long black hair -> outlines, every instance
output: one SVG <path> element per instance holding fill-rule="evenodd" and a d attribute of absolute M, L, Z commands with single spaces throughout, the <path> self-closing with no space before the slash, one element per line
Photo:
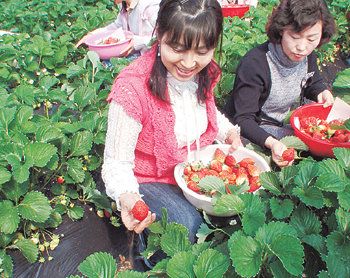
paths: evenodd
<path fill-rule="evenodd" d="M 282 39 L 282 32 L 291 26 L 293 32 L 299 33 L 307 27 L 315 25 L 318 21 L 322 21 L 322 34 L 320 42 L 318 46 L 319 47 L 330 41 L 335 32 L 335 22 L 333 17 L 330 13 L 325 0 L 283 0 L 277 8 L 273 12 L 266 27 L 267 36 L 272 43 L 280 44 Z"/>
<path fill-rule="evenodd" d="M 159 41 L 166 33 L 168 44 L 177 43 L 182 39 L 186 50 L 198 47 L 202 40 L 208 50 L 214 48 L 218 45 L 220 36 L 222 32 L 222 27 L 223 19 L 221 7 L 217 0 L 162 0 L 160 4 L 157 20 L 157 37 Z M 152 94 L 162 101 L 170 102 L 166 93 L 166 83 L 167 71 L 160 58 L 157 54 L 148 82 L 148 86 Z M 213 80 L 219 73 L 219 68 L 216 63 L 212 62 L 199 72 L 197 96 L 198 100 L 205 100 Z"/>

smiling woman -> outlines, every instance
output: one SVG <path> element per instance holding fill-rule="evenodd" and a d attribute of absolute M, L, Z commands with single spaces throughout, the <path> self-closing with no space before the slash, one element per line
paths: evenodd
<path fill-rule="evenodd" d="M 304 98 L 321 103 L 326 107 L 332 104 L 334 100 L 332 94 L 323 81 L 318 68 L 315 49 L 330 41 L 335 31 L 335 23 L 324 0 L 283 0 L 273 12 L 266 27 L 269 40 L 248 52 L 242 59 L 237 67 L 235 81 L 231 96 L 224 108 L 226 114 L 232 121 L 241 127 L 242 136 L 252 142 L 264 147 L 271 149 L 273 161 L 281 168 L 291 163 L 282 160 L 282 152 L 288 148 L 279 139 L 288 135 L 295 135 L 290 125 L 285 125 L 284 120 L 292 109 L 298 105 L 298 99 L 302 105 Z"/>
<path fill-rule="evenodd" d="M 223 18 L 221 8 L 217 0 L 190 0 L 184 1 L 162 0 L 158 14 L 156 34 L 158 40 L 150 50 L 133 62 L 118 75 L 108 99 L 110 103 L 108 119 L 108 127 L 102 172 L 107 194 L 116 201 L 121 212 L 121 219 L 128 230 L 147 235 L 147 228 L 156 218 L 160 220 L 163 206 L 167 209 L 169 222 L 176 222 L 188 228 L 190 241 L 195 242 L 196 232 L 203 220 L 202 215 L 186 199 L 177 185 L 174 176 L 174 167 L 189 158 L 191 150 L 198 150 L 213 143 L 215 139 L 229 143 L 232 150 L 242 145 L 239 135 L 239 129 L 216 109 L 213 90 L 220 77 L 220 70 L 213 58 L 214 49 L 218 44 L 222 29 Z M 150 211 L 145 219 L 141 221 L 134 218 L 131 212 L 134 205 L 141 197 L 148 206 Z"/>

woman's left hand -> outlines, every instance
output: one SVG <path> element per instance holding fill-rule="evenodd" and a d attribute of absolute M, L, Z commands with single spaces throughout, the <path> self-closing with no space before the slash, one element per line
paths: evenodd
<path fill-rule="evenodd" d="M 229 147 L 229 152 L 231 153 L 236 150 L 239 146 L 242 146 L 243 148 L 243 144 L 242 142 L 239 134 L 235 129 L 231 129 L 227 134 L 227 139 L 226 137 L 225 143 L 230 144 L 231 144 L 230 149 Z"/>
<path fill-rule="evenodd" d="M 323 90 L 317 97 L 317 102 L 319 103 L 323 103 L 324 105 L 322 106 L 327 107 L 334 104 L 334 98 L 332 92 L 328 90 Z"/>

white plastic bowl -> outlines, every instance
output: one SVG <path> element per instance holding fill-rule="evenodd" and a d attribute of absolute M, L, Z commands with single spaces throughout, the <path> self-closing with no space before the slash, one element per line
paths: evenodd
<path fill-rule="evenodd" d="M 184 166 L 188 163 L 184 162 L 179 164 L 175 167 L 174 172 L 175 179 L 182 191 L 187 200 L 194 206 L 205 211 L 208 215 L 217 216 L 222 216 L 227 217 L 235 215 L 235 213 L 230 213 L 220 214 L 214 213 L 213 209 L 213 205 L 211 203 L 211 197 L 204 195 L 200 195 L 188 188 L 186 182 L 183 177 Z M 232 153 L 237 162 L 238 162 L 245 158 L 251 158 L 255 160 L 255 165 L 259 168 L 261 172 L 270 171 L 270 167 L 263 157 L 251 150 L 241 147 L 240 146 L 237 150 Z M 226 144 L 214 144 L 206 147 L 200 150 L 200 159 L 206 166 L 214 157 L 214 153 L 217 148 L 219 148 L 227 154 L 229 149 L 230 145 Z M 258 190 L 253 193 L 256 193 L 259 189 Z"/>
<path fill-rule="evenodd" d="M 113 31 L 99 32 L 89 34 L 85 42 L 85 44 L 89 46 L 88 47 L 90 51 L 94 51 L 99 55 L 100 59 L 109 59 L 113 57 L 122 57 L 126 54 L 121 54 L 121 53 L 127 46 L 130 42 L 131 39 L 127 39 L 127 40 L 116 43 L 115 43 L 104 45 L 99 44 L 100 41 L 107 38 L 115 32 L 115 31 L 111 30 Z M 126 31 L 124 31 L 125 37 L 132 36 L 132 32 Z"/>

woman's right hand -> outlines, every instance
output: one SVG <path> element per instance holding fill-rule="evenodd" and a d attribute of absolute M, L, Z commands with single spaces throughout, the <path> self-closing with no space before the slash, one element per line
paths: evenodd
<path fill-rule="evenodd" d="M 272 156 L 272 160 L 280 167 L 282 168 L 293 164 L 294 160 L 290 161 L 283 161 L 282 156 L 283 153 L 287 148 L 283 143 L 276 139 L 271 136 L 270 136 L 266 139 L 265 144 L 265 146 L 270 149 L 271 149 Z"/>
<path fill-rule="evenodd" d="M 151 212 L 151 211 L 148 212 L 148 216 L 142 221 L 140 221 L 134 218 L 132 213 L 132 209 L 137 200 L 141 200 L 140 196 L 138 194 L 134 193 L 124 193 L 120 195 L 121 213 L 121 219 L 126 228 L 131 231 L 134 231 L 139 234 L 140 233 L 152 223 L 154 222 L 156 218 L 156 214 Z"/>

